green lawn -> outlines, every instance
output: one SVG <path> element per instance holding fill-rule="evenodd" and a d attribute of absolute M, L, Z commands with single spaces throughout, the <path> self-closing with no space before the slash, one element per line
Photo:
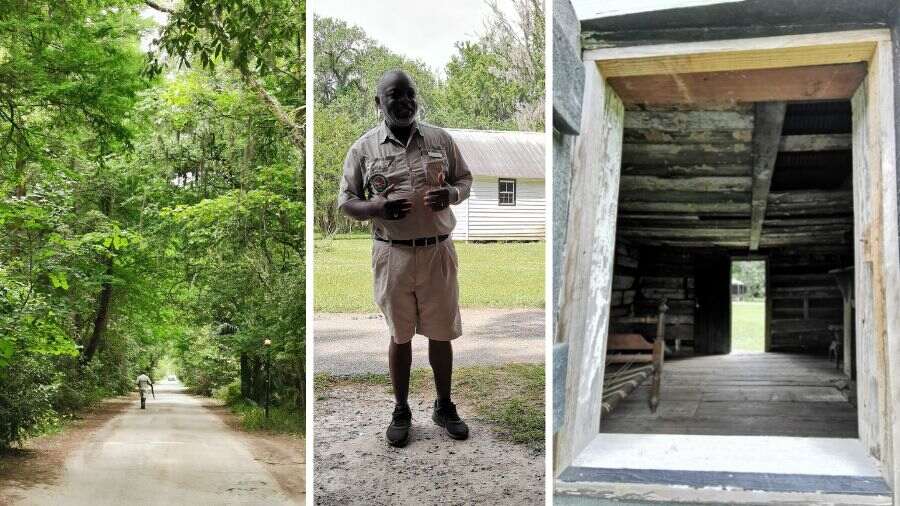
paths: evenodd
<path fill-rule="evenodd" d="M 464 307 L 483 308 L 544 308 L 544 242 L 518 243 L 472 243 L 456 242 L 459 261 L 460 304 Z M 357 237 L 317 238 L 315 242 L 315 312 L 377 312 L 372 293 L 371 251 L 372 239 Z"/>
<path fill-rule="evenodd" d="M 764 352 L 765 302 L 761 301 L 734 301 L 732 305 L 732 351 L 753 352 Z"/>

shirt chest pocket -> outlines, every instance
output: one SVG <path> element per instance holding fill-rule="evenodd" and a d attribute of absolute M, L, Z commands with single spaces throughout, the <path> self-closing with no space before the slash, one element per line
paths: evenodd
<path fill-rule="evenodd" d="M 449 165 L 445 154 L 442 149 L 436 148 L 430 148 L 424 153 L 425 163 L 425 172 L 426 184 L 429 186 L 440 186 L 440 175 L 443 174 L 445 183 L 449 175 Z"/>
<path fill-rule="evenodd" d="M 398 192 L 405 192 L 411 190 L 410 174 L 408 166 L 402 157 L 389 157 L 375 158 L 370 160 L 367 164 L 367 189 L 371 195 L 380 194 L 388 188 L 393 185 L 393 191 Z"/>

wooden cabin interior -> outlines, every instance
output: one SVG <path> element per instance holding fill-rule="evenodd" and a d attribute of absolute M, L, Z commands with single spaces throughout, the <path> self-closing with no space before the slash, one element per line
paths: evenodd
<path fill-rule="evenodd" d="M 756 71 L 701 73 L 609 78 L 610 83 L 625 103 L 623 150 L 616 233 L 616 249 L 609 333 L 638 333 L 650 339 L 655 335 L 659 304 L 665 299 L 665 357 L 659 406 L 654 414 L 647 406 L 651 381 L 645 381 L 601 419 L 601 432 L 619 433 L 857 437 L 854 376 L 852 293 L 839 285 L 854 266 L 852 125 L 851 96 L 865 76 L 864 63 Z M 749 259 L 766 262 L 765 353 L 731 353 L 731 263 Z"/>

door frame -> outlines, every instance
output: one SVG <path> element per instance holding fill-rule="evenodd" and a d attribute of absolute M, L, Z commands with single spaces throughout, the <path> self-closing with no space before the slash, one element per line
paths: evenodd
<path fill-rule="evenodd" d="M 862 322 L 863 310 L 856 313 L 859 406 L 860 440 L 883 467 L 886 481 L 894 490 L 895 502 L 900 503 L 900 467 L 894 459 L 900 456 L 900 252 L 898 222 L 893 70 L 890 30 L 876 29 L 798 35 L 596 49 L 582 53 L 586 76 L 581 133 L 575 143 L 567 238 L 563 259 L 563 274 L 557 330 L 560 341 L 569 343 L 563 421 L 554 445 L 554 476 L 563 472 L 598 434 L 612 273 L 612 260 L 622 148 L 623 106 L 605 78 L 616 76 L 759 69 L 860 62 L 868 63 L 868 74 L 857 92 L 853 142 L 854 153 L 867 170 L 862 172 L 854 155 L 854 178 L 864 175 L 860 182 L 872 198 L 861 201 L 854 185 L 854 243 L 862 255 L 854 256 L 857 300 L 866 299 L 872 306 L 872 321 Z M 857 220 L 858 211 L 868 212 L 864 231 Z M 870 280 L 862 279 L 863 265 L 874 271 Z M 873 359 L 861 361 L 867 346 Z M 864 337 L 861 331 L 871 328 L 875 332 Z"/>

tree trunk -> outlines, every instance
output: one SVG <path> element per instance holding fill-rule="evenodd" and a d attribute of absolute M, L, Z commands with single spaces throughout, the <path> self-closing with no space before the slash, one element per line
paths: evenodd
<path fill-rule="evenodd" d="M 243 351 L 240 356 L 240 381 L 241 397 L 244 399 L 251 399 L 251 389 L 252 381 L 250 375 L 249 359 L 247 354 Z"/>
<path fill-rule="evenodd" d="M 252 387 L 253 399 L 258 405 L 262 405 L 264 401 L 264 382 L 261 375 L 262 369 L 262 360 L 258 357 L 254 357 L 252 360 Z"/>
<path fill-rule="evenodd" d="M 90 362 L 99 347 L 106 329 L 108 320 L 113 288 L 111 279 L 113 270 L 113 260 L 111 256 L 105 260 L 106 268 L 105 272 L 106 280 L 103 282 L 97 305 L 97 310 L 91 335 L 82 355 L 82 362 L 86 364 Z"/>
<path fill-rule="evenodd" d="M 14 194 L 16 198 L 24 198 L 26 195 L 26 180 L 24 176 L 24 172 L 26 161 L 24 158 L 17 158 L 15 162 L 15 174 L 19 179 L 16 183 Z"/>
<path fill-rule="evenodd" d="M 242 76 L 246 84 L 256 93 L 273 115 L 278 122 L 288 129 L 293 143 L 298 150 L 304 151 L 305 141 L 304 125 L 297 124 L 284 109 L 276 97 L 268 92 L 261 84 L 256 76 L 248 72 L 242 72 Z"/>
<path fill-rule="evenodd" d="M 112 282 L 114 260 L 111 252 L 109 252 L 103 262 L 105 266 L 104 277 L 97 303 L 97 309 L 94 320 L 93 328 L 88 342 L 84 349 L 81 359 L 82 363 L 86 364 L 90 362 L 100 346 L 107 326 L 113 289 Z M 112 215 L 112 198 L 110 194 L 106 194 L 101 197 L 99 206 L 102 213 L 108 217 Z"/>

